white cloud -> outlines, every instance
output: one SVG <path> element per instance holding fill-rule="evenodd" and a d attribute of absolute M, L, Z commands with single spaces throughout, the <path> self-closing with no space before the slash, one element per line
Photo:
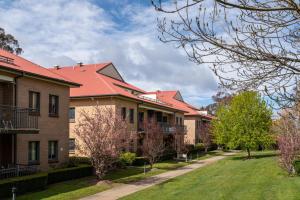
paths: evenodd
<path fill-rule="evenodd" d="M 217 86 L 217 81 L 208 67 L 202 66 L 198 66 L 188 60 L 186 56 L 180 49 L 176 49 L 170 45 L 161 43 L 157 38 L 156 23 L 156 18 L 157 14 L 153 8 L 133 5 L 120 5 L 118 18 L 123 19 L 122 23 L 128 26 L 121 26 L 114 20 L 112 15 L 105 9 L 93 4 L 91 1 L 71 0 L 45 0 L 41 1 L 35 0 L 19 0 L 10 3 L 4 7 L 0 3 L 0 24 L 8 32 L 13 34 L 20 42 L 24 50 L 24 56 L 39 64 L 46 66 L 52 66 L 56 64 L 63 65 L 69 65 L 81 61 L 85 63 L 91 63 L 111 61 L 118 67 L 121 73 L 127 81 L 147 90 L 165 89 L 172 90 L 179 89 L 187 101 L 199 105 L 213 94 Z"/>

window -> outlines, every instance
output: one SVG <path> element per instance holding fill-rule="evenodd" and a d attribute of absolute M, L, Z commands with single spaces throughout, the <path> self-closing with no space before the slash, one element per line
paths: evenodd
<path fill-rule="evenodd" d="M 54 117 L 58 117 L 58 111 L 59 105 L 58 107 L 59 101 L 59 97 L 55 95 L 49 95 L 49 116 Z"/>
<path fill-rule="evenodd" d="M 181 116 L 180 119 L 180 125 L 183 125 L 183 122 Z"/>
<path fill-rule="evenodd" d="M 152 122 L 154 114 L 154 111 L 152 110 L 148 110 L 147 112 L 147 116 L 148 122 Z"/>
<path fill-rule="evenodd" d="M 48 144 L 48 160 L 51 161 L 57 161 L 58 159 L 58 142 L 56 141 L 49 141 Z"/>
<path fill-rule="evenodd" d="M 40 113 L 40 93 L 38 92 L 29 91 L 29 107 L 31 110 L 30 109 L 30 114 L 35 114 L 39 115 Z"/>
<path fill-rule="evenodd" d="M 75 108 L 73 107 L 71 108 L 69 108 L 69 121 L 71 122 L 75 122 Z"/>
<path fill-rule="evenodd" d="M 134 123 L 134 109 L 130 109 L 129 111 L 130 123 Z"/>
<path fill-rule="evenodd" d="M 162 122 L 162 112 L 157 112 L 156 115 L 157 122 Z"/>
<path fill-rule="evenodd" d="M 122 107 L 121 112 L 122 119 L 125 120 L 126 118 L 126 107 Z"/>
<path fill-rule="evenodd" d="M 179 125 L 179 117 L 176 117 L 176 125 Z"/>
<path fill-rule="evenodd" d="M 29 144 L 29 149 L 28 153 L 29 157 L 28 155 L 29 164 L 38 164 L 39 162 L 39 156 L 40 146 L 40 142 L 38 141 L 30 141 Z"/>
<path fill-rule="evenodd" d="M 167 123 L 168 121 L 168 117 L 167 116 L 163 116 L 163 120 L 162 118 L 163 122 L 163 123 Z"/>
<path fill-rule="evenodd" d="M 75 153 L 75 138 L 70 138 L 69 141 L 69 152 L 71 153 Z"/>

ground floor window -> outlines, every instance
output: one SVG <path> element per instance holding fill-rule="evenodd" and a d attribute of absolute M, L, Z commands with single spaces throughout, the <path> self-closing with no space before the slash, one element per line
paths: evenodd
<path fill-rule="evenodd" d="M 58 141 L 49 141 L 48 144 L 48 160 L 51 161 L 57 161 L 58 159 Z"/>
<path fill-rule="evenodd" d="M 40 158 L 40 142 L 38 141 L 30 141 L 29 144 L 29 158 L 28 156 L 29 160 L 29 164 L 38 164 L 40 159 L 39 156 Z"/>
<path fill-rule="evenodd" d="M 69 141 L 69 153 L 74 153 L 75 151 L 75 139 L 74 138 L 70 138 Z"/>

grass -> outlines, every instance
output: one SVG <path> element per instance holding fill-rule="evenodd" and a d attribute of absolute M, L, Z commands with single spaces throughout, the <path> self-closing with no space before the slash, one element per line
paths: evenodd
<path fill-rule="evenodd" d="M 237 199 L 250 200 L 256 199 L 257 200 L 271 200 L 300 199 L 300 177 L 290 177 L 278 166 L 278 162 L 274 152 L 265 152 L 261 153 L 255 153 L 252 159 L 246 160 L 244 156 L 237 156 L 222 160 L 212 165 L 194 171 L 166 182 L 123 198 L 123 200 L 140 199 L 138 200 L 158 199 L 162 200 L 177 199 L 187 199 L 191 200 L 206 199 L 212 199 L 216 200 L 221 199 L 229 199 L 233 200 Z"/>
<path fill-rule="evenodd" d="M 68 181 L 55 184 L 49 185 L 47 189 L 42 191 L 31 193 L 17 197 L 18 200 L 29 200 L 38 199 L 57 200 L 78 199 L 82 197 L 87 196 L 103 191 L 112 187 L 111 185 L 105 183 L 97 185 L 95 177 L 88 177 L 84 178 Z"/>
<path fill-rule="evenodd" d="M 56 200 L 70 200 L 77 199 L 97 193 L 108 189 L 114 186 L 111 184 L 105 183 L 97 184 L 97 177 L 88 177 L 80 179 L 73 180 L 55 184 L 49 185 L 47 189 L 42 191 L 27 194 L 20 196 L 18 196 L 18 200 L 31 200 L 35 199 Z M 114 184 L 123 183 L 128 183 L 133 181 L 137 181 L 155 175 L 184 166 L 190 163 L 171 161 L 165 161 L 153 165 L 154 170 L 148 172 L 144 174 L 144 167 L 131 167 L 124 169 L 119 169 L 108 173 L 105 177 L 106 180 L 111 180 Z"/>

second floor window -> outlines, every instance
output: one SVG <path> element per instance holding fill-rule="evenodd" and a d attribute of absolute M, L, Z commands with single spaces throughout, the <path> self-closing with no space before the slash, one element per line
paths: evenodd
<path fill-rule="evenodd" d="M 69 109 L 69 121 L 71 122 L 75 122 L 75 109 L 76 108 L 72 107 L 70 108 Z"/>
<path fill-rule="evenodd" d="M 122 107 L 121 112 L 122 119 L 125 120 L 126 118 L 126 107 Z"/>
<path fill-rule="evenodd" d="M 130 109 L 129 111 L 130 123 L 134 123 L 134 109 Z"/>
<path fill-rule="evenodd" d="M 40 94 L 39 92 L 29 91 L 29 108 L 31 109 L 30 112 L 32 114 L 39 114 L 40 112 Z"/>
<path fill-rule="evenodd" d="M 59 101 L 59 97 L 55 95 L 49 95 L 49 116 L 54 117 L 58 117 Z"/>

